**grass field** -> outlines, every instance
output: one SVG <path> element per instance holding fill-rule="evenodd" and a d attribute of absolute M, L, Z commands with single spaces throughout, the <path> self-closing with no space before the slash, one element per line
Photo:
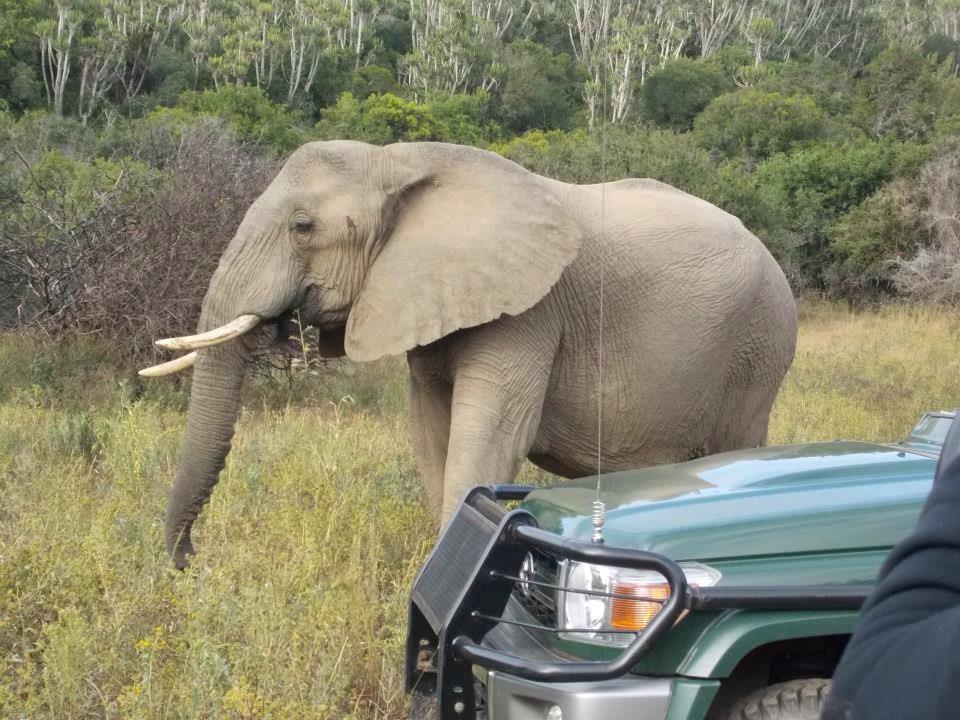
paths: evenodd
<path fill-rule="evenodd" d="M 153 381 L 142 398 L 89 342 L 47 352 L 23 338 L 0 338 L 0 718 L 399 718 L 404 713 L 400 663 L 407 586 L 430 541 L 427 518 L 421 509 L 419 481 L 405 438 L 402 365 L 394 361 L 287 384 L 258 383 L 251 388 L 228 465 L 194 536 L 201 551 L 188 573 L 174 572 L 161 548 L 162 513 L 184 423 L 185 393 L 168 382 Z M 902 307 L 854 313 L 833 304 L 804 304 L 798 355 L 773 412 L 770 441 L 776 443 L 843 437 L 885 440 L 901 437 L 922 410 L 960 405 L 960 320 L 942 310 Z"/>

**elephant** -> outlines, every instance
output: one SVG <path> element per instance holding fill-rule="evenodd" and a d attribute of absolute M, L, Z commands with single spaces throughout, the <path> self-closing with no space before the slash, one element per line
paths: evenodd
<path fill-rule="evenodd" d="M 161 347 L 192 352 L 141 373 L 156 376 L 195 366 L 186 429 L 165 520 L 165 542 L 176 566 L 183 569 L 194 552 L 190 531 L 224 467 L 241 402 L 241 388 L 253 345 L 249 331 L 259 324 L 282 323 L 292 311 L 320 331 L 323 354 L 363 361 L 405 352 L 409 371 L 409 435 L 429 506 L 439 526 L 471 485 L 513 482 L 523 459 L 565 478 L 666 463 L 765 443 L 771 406 L 796 351 L 797 307 L 790 287 L 776 260 L 737 218 L 698 198 L 652 179 L 627 179 L 590 185 L 572 185 L 542 177 L 492 152 L 454 144 L 410 142 L 383 146 L 341 140 L 307 143 L 292 153 L 268 188 L 254 201 L 223 253 L 202 304 L 197 335 L 157 341 Z"/>

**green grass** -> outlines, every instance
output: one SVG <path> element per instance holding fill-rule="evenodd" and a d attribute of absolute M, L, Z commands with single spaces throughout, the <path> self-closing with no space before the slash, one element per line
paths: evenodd
<path fill-rule="evenodd" d="M 186 390 L 168 382 L 151 382 L 142 393 L 93 342 L 48 350 L 27 338 L 0 338 L 0 718 L 400 718 L 404 703 L 400 665 L 408 584 L 431 540 L 417 475 L 405 437 L 402 366 L 399 360 L 299 379 L 294 384 L 255 383 L 241 419 L 230 461 L 194 536 L 201 551 L 188 573 L 174 572 L 162 550 L 160 527 L 183 425 Z M 843 437 L 889 440 L 902 436 L 922 409 L 953 407 L 960 397 L 959 320 L 937 309 L 896 307 L 856 314 L 828 303 L 803 307 L 798 355 L 773 413 L 771 443 Z M 528 466 L 524 478 L 540 476 Z"/>

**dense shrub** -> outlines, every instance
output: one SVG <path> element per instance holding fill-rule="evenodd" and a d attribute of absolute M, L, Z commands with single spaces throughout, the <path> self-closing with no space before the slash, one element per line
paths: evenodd
<path fill-rule="evenodd" d="M 870 296 L 891 291 L 899 257 L 914 257 L 925 233 L 926 212 L 924 206 L 926 199 L 914 179 L 898 179 L 882 187 L 838 220 L 828 231 L 831 255 L 835 258 L 833 266 L 827 272 L 827 288 L 834 294 L 855 298 Z"/>
<path fill-rule="evenodd" d="M 765 62 L 755 72 L 755 87 L 761 90 L 789 95 L 800 94 L 809 96 L 826 112 L 833 115 L 844 115 L 851 111 L 855 95 L 855 82 L 847 68 L 831 59 L 822 57 L 817 57 L 807 60 L 793 60 L 781 62 Z"/>
<path fill-rule="evenodd" d="M 820 143 L 788 153 L 775 155 L 759 165 L 755 173 L 755 182 L 767 193 L 782 215 L 781 228 L 785 243 L 792 246 L 791 255 L 801 274 L 809 284 L 822 287 L 825 281 L 824 274 L 833 261 L 829 238 L 832 224 L 898 174 L 909 174 L 916 171 L 923 157 L 917 146 L 893 141 L 861 141 L 849 143 Z"/>
<path fill-rule="evenodd" d="M 239 144 L 220 122 L 207 119 L 166 144 L 172 149 L 161 169 L 131 156 L 113 159 L 71 157 L 51 148 L 18 177 L 20 185 L 0 216 L 4 266 L 17 272 L 1 277 L 0 297 L 12 293 L 20 298 L 16 312 L 6 316 L 7 326 L 40 327 L 51 338 L 80 332 L 122 339 L 125 354 L 153 358 L 153 339 L 192 331 L 204 291 L 221 253 L 251 203 L 275 173 L 275 162 L 261 152 Z"/>
<path fill-rule="evenodd" d="M 551 52 L 548 48 L 530 41 L 519 41 L 506 46 L 501 62 L 503 67 L 503 79 L 497 90 L 493 111 L 496 119 L 505 127 L 515 133 L 533 128 L 548 129 L 554 128 L 567 129 L 571 123 L 579 101 L 580 90 L 573 59 L 569 54 Z"/>
<path fill-rule="evenodd" d="M 859 113 L 866 127 L 877 136 L 891 135 L 900 139 L 923 140 L 930 134 L 938 120 L 960 111 L 960 82 L 952 73 L 950 63 L 941 63 L 933 56 L 925 56 L 911 47 L 895 45 L 884 51 L 865 68 L 863 81 L 860 86 L 860 100 Z"/>
<path fill-rule="evenodd" d="M 747 89 L 724 94 L 714 99 L 695 120 L 694 130 L 702 145 L 727 157 L 744 156 L 752 160 L 758 160 L 788 149 L 796 143 L 819 137 L 823 132 L 824 113 L 810 96 L 802 95 L 787 95 L 755 89 Z"/>
<path fill-rule="evenodd" d="M 402 141 L 448 141 L 469 144 L 486 144 L 495 129 L 483 124 L 483 107 L 486 99 L 481 95 L 460 95 L 444 96 L 424 105 L 388 93 L 383 95 L 373 94 L 361 101 L 349 93 L 342 93 L 335 105 L 323 111 L 315 129 L 321 139 L 351 139 L 380 144 Z"/>
<path fill-rule="evenodd" d="M 918 232 L 919 247 L 915 255 L 896 258 L 893 279 L 898 290 L 919 299 L 960 305 L 960 148 L 946 147 L 923 168 L 919 192 L 921 196 L 920 205 L 922 232 Z"/>
<path fill-rule="evenodd" d="M 717 96 L 733 87 L 733 83 L 729 76 L 725 76 L 719 66 L 692 60 L 688 58 L 678 58 L 653 73 L 646 79 L 641 92 L 643 114 L 655 124 L 678 130 L 687 130 L 691 128 L 695 117 Z"/>
<path fill-rule="evenodd" d="M 301 117 L 299 112 L 287 106 L 272 102 L 264 92 L 255 87 L 239 87 L 228 85 L 217 90 L 187 91 L 181 94 L 177 103 L 177 109 L 199 116 L 221 116 L 240 141 L 262 145 L 279 154 L 295 149 L 304 141 L 299 128 Z"/>
<path fill-rule="evenodd" d="M 539 174 L 566 182 L 587 183 L 596 182 L 604 177 L 604 161 L 602 144 L 597 141 L 596 137 L 582 130 L 565 131 L 559 130 L 533 130 L 505 142 L 492 145 L 490 149 L 508 158 Z M 608 177 L 616 177 L 623 168 L 618 165 L 608 166 Z"/>

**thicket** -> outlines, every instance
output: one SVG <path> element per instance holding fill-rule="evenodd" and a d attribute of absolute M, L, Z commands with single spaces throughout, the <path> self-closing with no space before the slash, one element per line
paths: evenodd
<path fill-rule="evenodd" d="M 54 337 L 87 332 L 120 339 L 130 355 L 149 355 L 151 337 L 190 331 L 202 292 L 220 249 L 287 152 L 310 139 L 350 138 L 375 143 L 427 140 L 466 143 L 492 150 L 545 175 L 580 184 L 632 176 L 651 176 L 705 198 L 740 217 L 771 249 L 797 289 L 861 302 L 900 296 L 960 303 L 960 81 L 958 71 L 960 12 L 944 0 L 919 5 L 800 2 L 783 8 L 764 0 L 720 0 L 708 4 L 667 2 L 613 3 L 611 22 L 600 22 L 609 3 L 599 0 L 548 3 L 540 0 L 304 0 L 180 2 L 165 0 L 0 0 L 0 300 L 0 329 L 33 326 Z"/>

